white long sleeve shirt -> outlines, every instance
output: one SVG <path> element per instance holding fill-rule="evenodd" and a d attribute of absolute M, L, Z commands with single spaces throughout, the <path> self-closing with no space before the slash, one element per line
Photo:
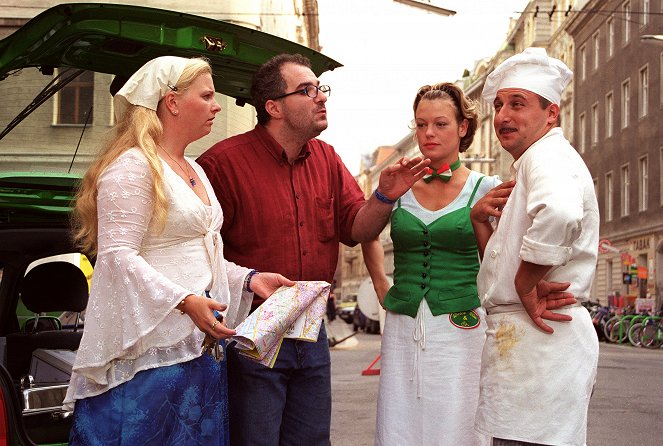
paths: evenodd
<path fill-rule="evenodd" d="M 484 306 L 489 312 L 492 307 L 521 303 L 514 286 L 514 279 L 521 260 L 540 265 L 553 266 L 545 280 L 572 283 L 568 291 L 581 301 L 589 298 L 596 265 L 599 231 L 599 211 L 592 178 L 583 160 L 565 138 L 560 128 L 554 128 L 530 147 L 512 166 L 512 171 L 515 175 L 516 183 L 494 231 L 487 244 L 478 277 L 478 290 Z"/>
<path fill-rule="evenodd" d="M 160 234 L 154 231 L 152 216 L 153 206 L 151 173 L 146 158 L 138 149 L 130 149 L 122 154 L 103 172 L 98 181 L 98 253 L 86 315 L 84 332 L 65 401 L 65 407 L 71 407 L 75 400 L 100 394 L 132 378 L 138 371 L 187 361 L 200 356 L 203 334 L 188 317 L 174 308 L 188 294 L 204 295 L 207 290 L 213 299 L 228 305 L 225 315 L 226 325 L 233 327 L 240 323 L 248 314 L 253 294 L 243 292 L 243 281 L 250 270 L 223 259 L 223 244 L 219 232 L 223 219 L 221 207 L 203 170 L 193 160 L 187 160 L 201 178 L 211 202 L 210 206 L 205 205 L 184 181 L 163 161 L 164 185 L 169 204 L 165 228 Z"/>

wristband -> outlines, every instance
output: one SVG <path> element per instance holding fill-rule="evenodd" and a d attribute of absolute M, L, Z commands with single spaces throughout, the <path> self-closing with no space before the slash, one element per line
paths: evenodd
<path fill-rule="evenodd" d="M 374 195 L 378 200 L 386 204 L 390 204 L 390 205 L 394 204 L 397 200 L 392 200 L 380 193 L 376 187 L 376 189 L 374 193 Z"/>
<path fill-rule="evenodd" d="M 250 271 L 246 277 L 245 281 L 245 285 L 244 287 L 245 291 L 253 293 L 253 291 L 251 288 L 251 281 L 253 276 L 259 273 L 260 272 L 254 269 Z"/>

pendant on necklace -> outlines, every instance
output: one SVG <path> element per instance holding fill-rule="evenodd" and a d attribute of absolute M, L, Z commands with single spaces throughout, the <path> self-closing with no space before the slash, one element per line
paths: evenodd
<path fill-rule="evenodd" d="M 190 176 L 189 181 L 192 187 L 195 187 L 196 183 L 195 179 L 192 176 L 191 178 Z"/>

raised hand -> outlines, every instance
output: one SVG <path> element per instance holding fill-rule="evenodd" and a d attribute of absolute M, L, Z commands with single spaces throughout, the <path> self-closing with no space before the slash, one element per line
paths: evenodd
<path fill-rule="evenodd" d="M 378 187 L 379 192 L 390 199 L 395 200 L 401 196 L 411 188 L 413 184 L 420 180 L 426 173 L 426 169 L 430 163 L 430 160 L 417 157 L 410 159 L 403 157 L 396 163 L 387 167 L 381 172 Z"/>
<path fill-rule="evenodd" d="M 471 211 L 470 216 L 473 222 L 479 223 L 483 223 L 487 222 L 490 216 L 496 217 L 500 217 L 502 213 L 502 209 L 506 203 L 515 185 L 515 181 L 511 180 L 500 184 L 489 191 L 489 192 L 476 202 Z"/>

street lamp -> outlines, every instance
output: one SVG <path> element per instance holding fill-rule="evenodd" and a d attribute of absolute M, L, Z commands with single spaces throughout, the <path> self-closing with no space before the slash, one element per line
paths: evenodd
<path fill-rule="evenodd" d="M 393 1 L 407 5 L 413 7 L 421 9 L 437 14 L 445 16 L 452 16 L 456 14 L 456 11 L 451 10 L 436 6 L 432 4 L 428 1 L 418 0 L 393 0 Z"/>

